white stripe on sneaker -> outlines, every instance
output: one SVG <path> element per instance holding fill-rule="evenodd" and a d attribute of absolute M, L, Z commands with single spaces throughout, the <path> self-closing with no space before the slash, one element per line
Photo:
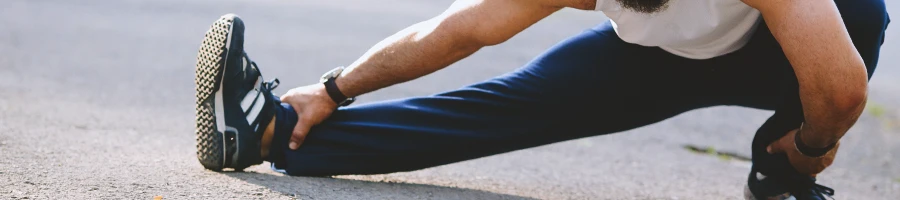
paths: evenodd
<path fill-rule="evenodd" d="M 265 104 L 265 100 L 263 95 L 257 95 L 257 99 L 255 100 L 259 103 L 255 103 L 255 104 L 250 112 L 246 115 L 246 119 L 248 123 L 248 124 L 252 124 L 261 111 Z"/>
<path fill-rule="evenodd" d="M 240 105 L 241 105 L 242 111 L 246 113 L 246 112 L 250 110 L 254 103 L 254 100 L 261 96 L 261 92 L 258 91 L 258 89 L 254 89 L 256 90 L 250 91 L 249 91 L 247 95 L 243 98 Z M 261 79 L 258 78 L 255 84 L 258 86 L 262 83 L 260 83 Z M 256 95 L 254 97 L 253 92 L 254 91 L 256 91 Z"/>

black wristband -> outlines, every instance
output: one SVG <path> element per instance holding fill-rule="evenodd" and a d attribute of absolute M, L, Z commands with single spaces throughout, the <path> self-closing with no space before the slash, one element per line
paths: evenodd
<path fill-rule="evenodd" d="M 826 154 L 833 149 L 836 145 L 836 143 L 833 143 L 823 148 L 816 148 L 807 146 L 802 140 L 801 134 L 802 128 L 795 133 L 795 145 L 798 151 L 802 154 L 809 157 L 813 157 L 815 158 L 824 156 Z"/>
<path fill-rule="evenodd" d="M 348 105 L 353 102 L 353 99 L 351 99 L 347 97 L 341 92 L 336 84 L 335 78 L 329 78 L 328 80 L 324 82 L 325 87 L 326 91 L 331 99 L 339 106 L 344 106 Z"/>

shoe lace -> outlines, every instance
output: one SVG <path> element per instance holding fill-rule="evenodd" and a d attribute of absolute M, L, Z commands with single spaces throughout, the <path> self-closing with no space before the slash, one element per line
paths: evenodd
<path fill-rule="evenodd" d="M 271 91 L 278 87 L 280 84 L 280 80 L 276 78 L 274 79 L 269 81 L 265 81 L 263 82 L 261 87 L 262 89 L 267 91 Z M 258 72 L 259 70 L 256 63 L 252 61 L 251 60 L 250 64 L 254 69 L 255 70 Z M 265 80 L 262 76 L 260 73 L 260 78 L 264 80 Z"/>
<path fill-rule="evenodd" d="M 831 188 L 823 185 L 818 184 L 814 184 L 810 189 L 811 190 L 815 193 L 813 194 L 823 194 L 827 195 L 827 197 L 833 200 L 835 199 L 833 197 L 834 193 L 834 189 Z"/>
<path fill-rule="evenodd" d="M 278 87 L 278 86 L 280 83 L 280 82 L 277 78 L 270 81 L 264 82 L 262 84 L 262 88 L 266 90 L 267 91 L 271 91 Z"/>

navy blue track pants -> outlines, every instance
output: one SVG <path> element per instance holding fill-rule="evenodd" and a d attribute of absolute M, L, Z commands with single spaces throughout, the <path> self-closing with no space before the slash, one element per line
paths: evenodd
<path fill-rule="evenodd" d="M 287 149 L 288 138 L 298 118 L 290 106 L 283 103 L 276 115 L 276 136 L 270 161 L 290 175 L 311 176 L 354 174 L 377 174 L 415 170 L 573 139 L 615 133 L 652 124 L 694 109 L 723 105 L 733 105 L 776 111 L 759 129 L 752 144 L 754 167 L 766 174 L 797 174 L 782 155 L 771 155 L 765 152 L 766 146 L 800 125 L 803 120 L 796 77 L 790 64 L 765 24 L 761 22 L 748 44 L 738 51 L 711 59 L 697 60 L 680 57 L 654 47 L 646 47 L 624 42 L 616 34 L 609 23 L 602 24 L 563 41 L 515 71 L 459 89 L 433 95 L 356 105 L 341 108 L 323 123 L 314 127 L 298 151 Z M 882 0 L 835 0 L 838 6 L 853 42 L 864 60 L 870 77 L 874 71 L 889 20 Z"/>

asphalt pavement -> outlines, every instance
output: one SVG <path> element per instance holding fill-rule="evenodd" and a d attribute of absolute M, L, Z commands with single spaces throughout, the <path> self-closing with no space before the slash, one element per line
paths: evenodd
<path fill-rule="evenodd" d="M 245 48 L 268 78 L 279 77 L 282 86 L 274 92 L 281 94 L 292 87 L 315 83 L 322 73 L 337 66 L 349 64 L 378 41 L 411 24 L 438 14 L 449 4 L 450 0 L 312 1 L 244 0 L 145 1 L 125 0 L 4 0 L 0 9 L 0 199 L 240 199 L 740 199 L 750 164 L 739 157 L 749 156 L 751 136 L 772 112 L 747 108 L 726 106 L 695 110 L 656 124 L 615 134 L 574 140 L 416 171 L 372 176 L 341 176 L 330 178 L 294 177 L 274 173 L 265 166 L 252 167 L 245 172 L 222 173 L 205 170 L 196 159 L 194 140 L 194 65 L 199 44 L 208 26 L 222 14 L 235 13 L 243 18 L 247 27 Z M 857 125 L 847 134 L 835 164 L 819 176 L 819 183 L 837 189 L 836 199 L 900 199 L 900 68 L 900 31 L 895 24 L 889 28 L 878 70 L 872 80 L 869 106 Z M 501 45 L 489 47 L 435 74 L 359 97 L 362 103 L 437 93 L 484 80 L 519 67 L 556 42 L 607 20 L 601 13 L 566 9 L 535 25 Z M 889 1 L 889 11 L 900 17 L 900 4 Z M 701 152 L 687 150 L 686 145 L 700 147 Z"/>

